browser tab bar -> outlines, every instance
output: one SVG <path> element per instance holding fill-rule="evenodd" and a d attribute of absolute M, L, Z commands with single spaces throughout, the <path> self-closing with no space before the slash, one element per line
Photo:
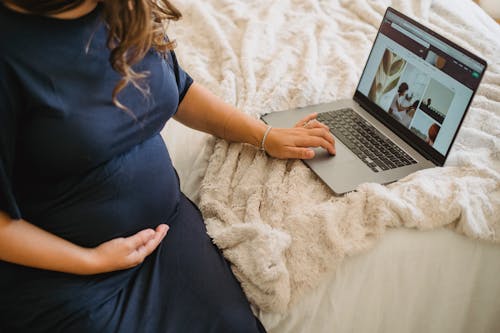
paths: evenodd
<path fill-rule="evenodd" d="M 480 64 L 463 53 L 428 33 L 395 15 L 389 11 L 387 18 L 394 23 L 395 23 L 401 28 L 406 30 L 410 34 L 414 34 L 413 39 L 417 38 L 424 41 L 429 44 L 444 52 L 458 60 L 465 65 L 471 68 L 480 73 L 484 70 L 484 66 Z"/>

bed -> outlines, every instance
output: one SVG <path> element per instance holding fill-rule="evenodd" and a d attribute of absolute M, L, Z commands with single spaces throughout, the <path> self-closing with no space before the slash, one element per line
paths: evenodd
<path fill-rule="evenodd" d="M 468 159 L 486 159 L 491 169 L 499 171 L 500 130 L 492 124 L 500 123 L 500 27 L 471 1 L 418 1 L 414 0 L 388 1 L 326 1 L 298 0 L 279 1 L 189 0 L 178 4 L 184 15 L 184 20 L 169 27 L 178 41 L 177 53 L 183 67 L 198 81 L 226 100 L 252 115 L 351 96 L 360 74 L 385 8 L 389 5 L 435 29 L 464 47 L 480 54 L 489 62 L 489 69 L 473 103 L 471 112 L 479 114 L 477 123 L 467 119 L 456 143 L 462 149 L 450 155 L 451 163 L 459 164 Z M 254 308 L 268 332 L 500 332 L 500 247 L 493 242 L 471 239 L 449 228 L 439 228 L 426 231 L 396 228 L 389 230 L 369 249 L 347 258 L 305 294 L 283 314 Z M 183 191 L 195 201 L 199 200 L 201 183 L 209 162 L 210 138 L 205 134 L 191 130 L 172 120 L 167 124 L 162 133 L 180 177 Z M 481 132 L 472 143 L 464 134 Z M 305 70 L 288 73 L 295 65 Z M 293 43 L 285 46 L 283 36 Z"/>

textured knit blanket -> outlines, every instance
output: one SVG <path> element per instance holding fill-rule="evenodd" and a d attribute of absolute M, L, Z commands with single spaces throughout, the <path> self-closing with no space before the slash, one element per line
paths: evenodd
<path fill-rule="evenodd" d="M 199 204 L 205 218 L 209 235 L 231 263 L 234 272 L 251 302 L 265 311 L 283 312 L 306 292 L 317 285 L 325 273 L 334 269 L 344 258 L 369 249 L 388 227 L 405 227 L 426 230 L 445 226 L 472 238 L 496 242 L 500 240 L 500 29 L 481 9 L 465 1 L 425 0 L 374 1 L 366 0 L 341 1 L 301 0 L 252 1 L 222 0 L 186 0 L 179 4 L 185 19 L 171 27 L 179 45 L 177 52 L 182 65 L 192 76 L 228 102 L 252 115 L 352 97 L 386 7 L 390 5 L 430 27 L 465 48 L 485 58 L 489 66 L 445 166 L 418 172 L 388 186 L 364 183 L 354 192 L 342 197 L 335 196 L 300 160 L 275 160 L 249 146 L 211 138 L 205 151 L 208 164 L 199 195 Z"/>

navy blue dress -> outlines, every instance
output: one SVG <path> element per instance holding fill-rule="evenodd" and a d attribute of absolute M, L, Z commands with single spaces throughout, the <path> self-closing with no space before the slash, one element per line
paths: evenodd
<path fill-rule="evenodd" d="M 155 228 L 158 224 L 167 223 L 171 229 L 162 243 L 141 265 L 127 270 L 89 276 L 82 276 L 31 268 L 0 261 L 0 331 L 11 332 L 264 332 L 264 328 L 251 312 L 249 305 L 227 263 L 207 235 L 200 212 L 180 191 L 178 179 L 159 132 L 173 115 L 193 80 L 179 66 L 173 51 L 163 56 L 152 49 L 134 70 L 150 72 L 146 82 L 151 93 L 144 95 L 130 84 L 118 95 L 119 101 L 133 111 L 134 117 L 115 106 L 112 101 L 112 90 L 121 77 L 109 65 L 109 51 L 106 47 L 107 30 L 101 18 L 101 7 L 76 20 L 63 20 L 15 13 L 0 5 L 0 209 L 15 219 L 24 219 L 58 236 L 84 247 L 94 247 L 113 238 L 129 236 L 145 228 Z"/>

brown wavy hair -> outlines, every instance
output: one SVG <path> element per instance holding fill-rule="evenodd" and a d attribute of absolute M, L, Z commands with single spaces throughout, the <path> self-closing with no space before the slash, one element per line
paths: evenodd
<path fill-rule="evenodd" d="M 118 94 L 130 83 L 146 95 L 148 91 L 146 86 L 141 85 L 141 80 L 147 77 L 148 72 L 137 72 L 133 70 L 132 66 L 142 60 L 146 53 L 152 48 L 162 53 L 175 48 L 175 40 L 168 40 L 165 33 L 168 22 L 172 20 L 179 20 L 182 16 L 179 10 L 167 0 L 103 0 L 103 15 L 109 30 L 107 41 L 107 45 L 110 50 L 110 63 L 114 70 L 120 74 L 121 78 L 113 90 L 112 94 L 113 104 L 126 111 L 130 111 L 118 101 Z M 33 14 L 40 15 L 52 15 L 76 8 L 83 4 L 86 0 L 9 0 L 5 2 Z"/>

